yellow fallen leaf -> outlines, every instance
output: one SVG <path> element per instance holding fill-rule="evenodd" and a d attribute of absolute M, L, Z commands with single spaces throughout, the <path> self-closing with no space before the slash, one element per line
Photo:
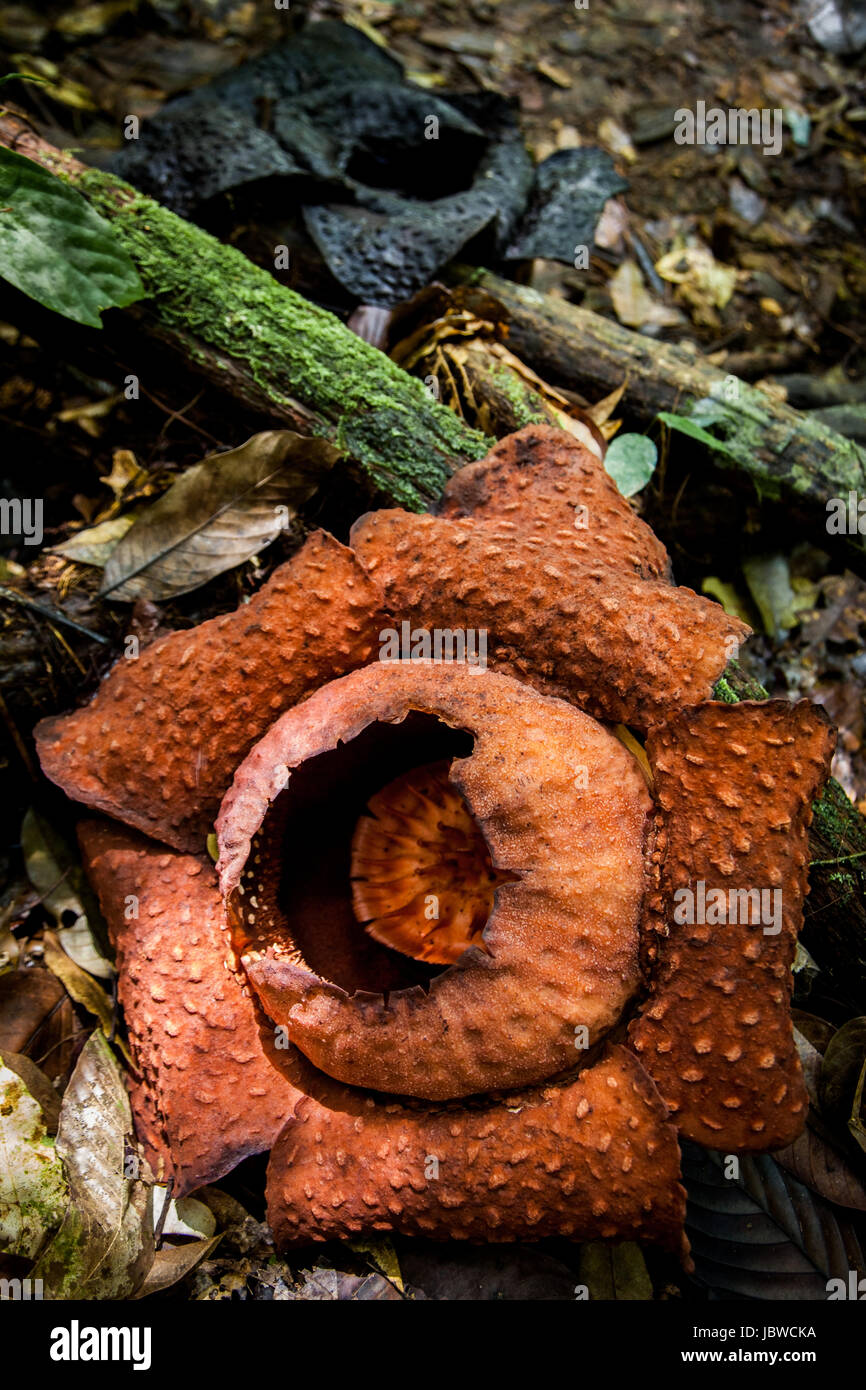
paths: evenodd
<path fill-rule="evenodd" d="M 656 262 L 655 269 L 661 278 L 682 287 L 692 302 L 706 301 L 717 308 L 724 308 L 730 300 L 741 274 L 735 268 L 718 262 L 707 247 L 696 245 L 672 249 Z"/>
<path fill-rule="evenodd" d="M 617 121 L 607 116 L 600 123 L 598 127 L 598 136 L 602 145 L 629 163 L 635 163 L 638 157 L 637 153 L 626 130 Z"/>
<path fill-rule="evenodd" d="M 49 548 L 52 553 L 61 555 L 80 564 L 86 564 L 102 568 L 114 547 L 134 523 L 135 517 L 131 513 L 101 522 L 94 526 L 76 533 L 60 544 Z"/>
<path fill-rule="evenodd" d="M 625 258 L 608 282 L 608 288 L 615 311 L 620 322 L 629 327 L 637 328 L 652 324 L 662 327 L 678 324 L 683 321 L 679 311 L 655 299 L 646 287 L 640 270 L 635 262 Z"/>
<path fill-rule="evenodd" d="M 112 1001 L 96 980 L 72 960 L 63 949 L 56 933 L 46 929 L 43 935 L 45 965 L 62 983 L 73 1000 L 88 1010 L 99 1022 L 106 1039 L 111 1039 L 120 1049 L 128 1063 L 132 1065 L 131 1058 L 125 1044 L 117 1037 L 112 1038 L 114 1022 L 114 1006 Z"/>
<path fill-rule="evenodd" d="M 625 379 L 620 386 L 603 398 L 588 408 L 588 413 L 596 425 L 600 427 L 608 421 L 619 403 L 626 388 Z"/>
<path fill-rule="evenodd" d="M 83 37 L 101 34 L 127 12 L 138 8 L 139 0 L 104 0 L 104 2 L 71 9 L 62 15 L 55 23 L 55 29 L 68 37 Z"/>
<path fill-rule="evenodd" d="M 543 76 L 556 85 L 562 88 L 571 88 L 573 84 L 571 76 L 563 69 L 550 62 L 542 60 L 537 63 L 537 71 Z"/>
<path fill-rule="evenodd" d="M 405 1290 L 397 1254 L 389 1238 L 360 1237 L 348 1242 L 349 1248 L 356 1253 L 366 1256 L 375 1268 L 394 1284 L 402 1294 Z"/>
<path fill-rule="evenodd" d="M 112 456 L 112 471 L 101 480 L 114 494 L 117 501 L 132 484 L 137 494 L 144 490 L 152 491 L 150 476 L 138 463 L 134 453 L 130 449 L 114 449 Z"/>
<path fill-rule="evenodd" d="M 60 75 L 56 65 L 36 57 L 16 53 L 11 60 L 16 71 L 29 75 L 46 78 L 51 84 L 48 91 L 52 99 L 73 109 L 88 111 L 96 111 L 100 108 L 89 91 L 82 83 L 66 80 Z"/>
<path fill-rule="evenodd" d="M 626 726 L 622 724 L 616 724 L 611 731 L 621 744 L 628 749 L 638 764 L 648 787 L 652 789 L 654 781 L 650 764 L 644 748 Z"/>

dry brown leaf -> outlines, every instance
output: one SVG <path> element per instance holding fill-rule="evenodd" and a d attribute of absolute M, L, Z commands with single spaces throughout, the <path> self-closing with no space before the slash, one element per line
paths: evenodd
<path fill-rule="evenodd" d="M 175 1246 L 166 1246 L 156 1252 L 150 1269 L 143 1283 L 132 1297 L 137 1300 L 171 1287 L 189 1274 L 199 1263 L 213 1252 L 223 1237 L 223 1233 L 218 1233 L 208 1239 L 194 1241 Z"/>
<path fill-rule="evenodd" d="M 46 930 L 43 935 L 45 964 L 62 983 L 72 998 L 97 1018 L 107 1039 L 112 1039 L 114 1028 L 114 1006 L 112 1001 L 96 980 L 67 955 L 54 932 Z M 128 1062 L 132 1065 L 126 1044 L 119 1038 L 114 1040 Z"/>
<path fill-rule="evenodd" d="M 638 328 L 648 325 L 663 327 L 673 326 L 683 322 L 683 315 L 676 309 L 668 306 L 654 298 L 646 288 L 640 269 L 635 262 L 625 258 L 607 284 L 615 312 L 620 322 L 629 327 Z"/>
<path fill-rule="evenodd" d="M 45 968 L 10 971 L 0 978 L 0 1049 L 27 1055 L 43 1069 L 50 1080 L 65 1077 L 71 1065 L 76 1045 L 83 1031 L 75 1016 L 72 1002 L 59 980 Z"/>
<path fill-rule="evenodd" d="M 59 1231 L 38 1261 L 32 1276 L 43 1280 L 48 1298 L 110 1299 L 127 1297 L 139 1287 L 152 1264 L 154 1251 L 150 1189 L 139 1179 L 126 1177 L 126 1144 L 133 1127 L 128 1097 L 118 1063 L 98 1029 L 87 1041 L 63 1098 L 56 1147 L 64 1165 L 71 1199 Z"/>
<path fill-rule="evenodd" d="M 332 467 L 340 451 L 328 442 L 283 430 L 258 433 L 236 449 L 209 457 L 184 472 L 157 502 L 147 509 L 113 551 L 106 565 L 102 595 L 129 603 L 137 599 L 162 600 L 191 591 L 221 573 L 247 561 L 285 529 L 300 504 L 314 494 L 324 473 Z"/>

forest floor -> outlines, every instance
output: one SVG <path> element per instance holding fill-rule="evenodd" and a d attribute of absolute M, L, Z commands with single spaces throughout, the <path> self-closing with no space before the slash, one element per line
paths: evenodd
<path fill-rule="evenodd" d="M 404 64 L 408 77 L 433 93 L 494 90 L 514 100 L 527 145 L 537 161 L 561 149 L 598 145 L 611 155 L 629 188 L 606 204 L 588 271 L 537 259 L 519 272 L 533 287 L 688 349 L 805 410 L 815 410 L 849 438 L 866 441 L 866 86 L 860 57 L 832 53 L 809 31 L 796 0 L 592 0 L 588 9 L 533 0 L 364 0 L 291 6 L 199 0 L 113 0 L 87 5 L 21 3 L 0 7 L 0 68 L 47 80 L 3 89 L 44 138 L 99 165 L 123 145 L 123 121 L 131 112 L 146 120 L 176 95 L 204 84 L 283 39 L 301 19 L 339 18 L 355 25 Z M 0 712 L 6 732 L 2 771 L 8 789 L 0 813 L 0 860 L 8 884 L 0 902 L 0 953 L 38 948 L 45 908 L 26 875 L 20 821 L 30 803 L 50 820 L 61 813 L 36 772 L 31 731 L 39 718 L 79 703 L 95 689 L 128 629 L 144 637 L 224 612 L 253 591 L 298 542 L 291 532 L 250 562 L 165 605 L 139 600 L 131 616 L 98 598 L 101 571 L 53 548 L 158 496 L 179 473 L 215 451 L 236 447 L 252 432 L 214 388 L 169 373 L 149 380 L 134 403 L 123 396 L 125 365 L 96 341 L 81 359 L 65 336 L 29 319 L 21 297 L 0 288 L 0 491 L 7 496 L 37 493 L 45 499 L 44 544 L 37 549 L 0 536 Z M 679 454 L 651 482 L 639 504 L 671 552 L 677 578 L 737 606 L 757 629 L 745 662 L 772 694 L 805 695 L 824 704 L 841 733 L 833 772 L 853 801 L 866 811 L 866 563 L 862 549 L 830 542 L 822 515 L 794 528 L 756 493 L 734 493 L 705 457 Z M 446 1255 L 415 1241 L 399 1253 L 405 1283 L 428 1297 L 569 1297 L 580 1270 L 563 1244 Z M 253 1161 L 224 1201 L 221 1258 L 192 1277 L 183 1296 L 285 1296 L 295 1275 L 273 1263 L 256 1191 L 262 1175 Z M 677 109 L 712 106 L 779 110 L 785 134 L 778 156 L 746 144 L 715 148 L 674 142 Z M 43 1036 L 55 1085 L 69 1075 L 86 1029 L 68 998 Z M 345 1274 L 322 1266 L 309 1275 L 304 1297 L 389 1297 L 389 1279 L 369 1285 L 361 1255 Z M 354 305 L 301 255 L 286 281 L 347 319 Z M 273 238 L 240 219 L 231 239 L 265 264 Z M 652 1270 L 657 1297 L 684 1293 L 664 1264 Z M 39 611 L 40 604 L 106 640 L 97 643 Z M 640 1287 L 643 1273 L 625 1257 L 617 1276 Z M 663 463 L 672 444 L 664 429 L 655 431 Z M 628 429 L 628 391 L 619 410 Z"/>

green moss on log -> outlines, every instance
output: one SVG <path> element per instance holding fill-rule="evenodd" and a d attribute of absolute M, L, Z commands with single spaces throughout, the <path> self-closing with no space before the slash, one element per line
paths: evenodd
<path fill-rule="evenodd" d="M 334 437 L 362 467 L 374 489 L 400 505 L 420 511 L 439 494 L 455 466 L 484 455 L 493 442 L 434 401 L 423 385 L 350 331 L 336 317 L 283 286 L 235 248 L 226 245 L 104 172 L 88 170 L 74 177 L 75 184 L 97 210 L 107 217 L 134 263 L 164 325 L 239 363 L 275 405 L 297 401 L 325 419 Z"/>
<path fill-rule="evenodd" d="M 540 408 L 541 398 L 521 381 L 513 370 L 503 365 L 492 367 L 490 374 L 491 380 L 507 399 L 512 408 L 516 430 L 532 424 L 551 424 L 551 417 Z"/>
<path fill-rule="evenodd" d="M 796 514 L 813 519 L 819 531 L 825 527 L 828 500 L 866 489 L 866 449 L 815 418 L 771 397 L 678 345 L 650 339 L 596 313 L 485 271 L 482 275 L 455 266 L 451 279 L 483 291 L 478 306 L 483 314 L 506 320 L 509 349 L 549 382 L 575 388 L 588 395 L 607 395 L 626 378 L 628 413 L 639 421 L 653 422 L 661 411 L 688 417 L 698 402 L 712 401 L 720 437 L 714 445 L 707 431 L 715 465 L 736 469 L 750 478 L 761 497 L 796 506 Z M 497 303 L 496 311 L 489 307 L 490 295 Z M 862 545 L 862 538 L 851 537 L 852 544 Z M 475 305 L 470 293 L 466 307 Z"/>

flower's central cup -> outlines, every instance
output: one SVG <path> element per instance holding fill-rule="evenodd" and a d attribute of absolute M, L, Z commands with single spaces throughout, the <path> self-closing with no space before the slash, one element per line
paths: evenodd
<path fill-rule="evenodd" d="M 483 948 L 482 933 L 493 908 L 496 887 L 510 878 L 494 869 L 486 843 L 458 789 L 449 780 L 450 763 L 446 760 L 411 770 L 391 782 L 373 796 L 355 828 L 351 849 L 352 902 L 356 917 L 373 939 L 419 960 L 444 965 L 456 963 L 470 945 Z"/>
<path fill-rule="evenodd" d="M 618 1021 L 638 986 L 639 925 L 644 893 L 649 793 L 635 758 L 602 725 L 573 707 L 495 672 L 466 671 L 451 662 L 368 666 L 330 684 L 280 718 L 241 765 L 219 816 L 220 876 L 236 951 L 264 1010 L 314 1064 L 339 1081 L 395 1094 L 440 1099 L 521 1086 L 585 1064 L 586 1054 Z"/>

